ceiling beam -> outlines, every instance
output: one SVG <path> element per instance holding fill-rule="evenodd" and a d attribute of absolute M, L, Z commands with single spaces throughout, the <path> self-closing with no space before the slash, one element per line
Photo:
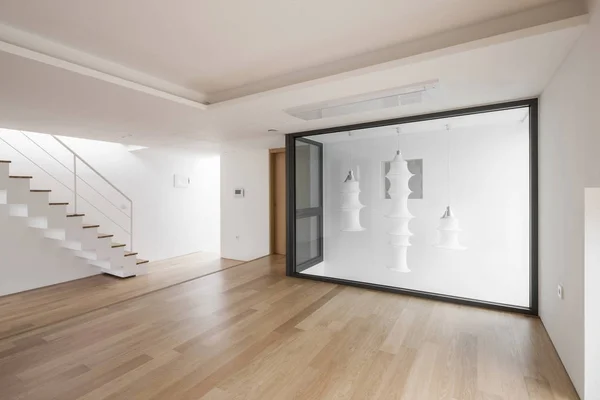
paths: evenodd
<path fill-rule="evenodd" d="M 207 110 L 206 98 L 204 94 L 174 84 L 123 66 L 29 33 L 4 25 L 0 23 L 0 51 L 8 53 L 107 82 L 154 96 L 202 110 Z"/>

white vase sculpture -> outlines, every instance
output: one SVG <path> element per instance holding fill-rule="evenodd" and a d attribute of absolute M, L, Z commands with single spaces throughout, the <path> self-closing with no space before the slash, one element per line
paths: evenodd
<path fill-rule="evenodd" d="M 350 170 L 345 180 L 342 185 L 341 198 L 341 231 L 352 232 L 363 231 L 364 229 L 360 223 L 360 211 L 365 206 L 361 204 L 359 199 L 360 191 L 359 182 L 355 177 L 353 170 Z"/>
<path fill-rule="evenodd" d="M 445 211 L 440 220 L 440 223 L 438 228 L 439 242 L 434 246 L 440 248 L 454 250 L 465 250 L 466 248 L 459 243 L 458 235 L 461 230 L 459 226 L 459 220 L 457 219 L 449 206 L 447 206 Z"/>
<path fill-rule="evenodd" d="M 391 270 L 401 272 L 410 272 L 407 263 L 407 252 L 412 234 L 409 229 L 409 222 L 414 216 L 408 211 L 408 199 L 411 192 L 409 185 L 409 179 L 413 174 L 409 171 L 407 163 L 398 150 L 390 165 L 390 169 L 386 176 L 389 181 L 391 186 L 389 192 L 391 199 L 392 206 L 390 212 L 386 217 L 391 220 L 391 228 L 388 233 L 390 237 L 390 244 L 392 247 L 392 254 L 391 261 L 388 267 Z"/>

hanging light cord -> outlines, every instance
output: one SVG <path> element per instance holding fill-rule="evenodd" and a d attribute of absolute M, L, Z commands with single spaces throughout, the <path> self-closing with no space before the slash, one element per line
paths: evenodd
<path fill-rule="evenodd" d="M 446 127 L 447 135 L 447 190 L 448 206 L 450 205 L 451 199 L 451 170 L 450 172 L 451 166 L 451 150 L 450 131 L 450 127 L 447 123 Z"/>
<path fill-rule="evenodd" d="M 398 127 L 396 128 L 397 134 L 397 155 L 400 155 L 400 127 Z"/>
<path fill-rule="evenodd" d="M 350 131 L 348 131 L 349 140 L 350 150 L 350 166 L 349 171 L 352 171 L 353 169 L 353 155 L 354 151 L 353 150 L 353 146 L 351 140 L 352 136 L 352 132 Z"/>

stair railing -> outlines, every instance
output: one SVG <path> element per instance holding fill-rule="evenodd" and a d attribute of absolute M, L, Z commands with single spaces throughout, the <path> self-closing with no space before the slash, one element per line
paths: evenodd
<path fill-rule="evenodd" d="M 72 174 L 73 184 L 73 189 L 72 189 L 50 172 L 40 165 L 9 142 L 0 136 L 0 140 L 5 143 L 68 190 L 73 193 L 73 199 L 74 213 L 78 214 L 78 200 L 81 199 L 95 209 L 118 227 L 129 236 L 129 250 L 133 251 L 134 224 L 133 217 L 133 200 L 129 197 L 86 161 L 76 152 L 60 139 L 54 135 L 49 135 L 72 155 L 73 164 L 71 169 L 46 149 L 34 140 L 23 131 L 18 131 L 32 143 Z M 122 210 L 102 193 L 81 176 L 77 172 L 78 161 L 86 166 L 97 176 L 111 187 L 128 201 L 129 205 L 129 215 Z M 90 188 L 128 218 L 129 220 L 129 225 L 128 229 L 117 222 L 96 206 L 88 199 L 81 195 L 78 189 L 78 180 L 84 183 Z"/>
<path fill-rule="evenodd" d="M 130 251 L 133 251 L 133 200 L 125 194 L 104 176 L 87 162 L 83 158 L 57 137 L 53 135 L 51 135 L 54 139 L 73 155 L 73 163 L 74 201 L 75 213 L 77 213 L 77 200 L 78 196 L 77 187 L 77 182 L 78 178 L 77 171 L 77 160 L 84 164 L 100 178 L 125 198 L 129 203 L 129 208 L 130 212 L 129 219 L 130 224 L 129 229 L 130 247 Z M 111 204 L 118 210 L 121 211 L 119 207 L 115 205 L 105 196 L 90 185 L 88 185 Z M 109 218 L 106 214 L 102 213 L 108 218 Z"/>

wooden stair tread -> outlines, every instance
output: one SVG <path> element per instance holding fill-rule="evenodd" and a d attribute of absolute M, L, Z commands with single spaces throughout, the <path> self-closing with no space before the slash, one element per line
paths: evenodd
<path fill-rule="evenodd" d="M 86 215 L 84 214 L 67 214 L 66 216 L 67 218 L 76 217 L 81 217 Z"/>
<path fill-rule="evenodd" d="M 49 203 L 50 206 L 54 206 L 69 205 L 69 203 L 67 202 L 62 203 L 60 202 L 56 202 L 54 203 Z"/>
<path fill-rule="evenodd" d="M 139 259 L 141 260 L 137 260 L 136 265 L 145 264 L 143 263 L 148 263 L 149 261 L 150 260 L 145 260 Z"/>
<path fill-rule="evenodd" d="M 9 178 L 16 179 L 31 179 L 34 177 L 32 176 L 22 176 L 13 175 L 9 176 Z"/>
<path fill-rule="evenodd" d="M 0 160 L 0 163 L 10 163 L 13 161 L 5 160 Z"/>
<path fill-rule="evenodd" d="M 97 228 L 101 225 L 83 225 L 82 228 L 85 229 L 93 228 Z"/>
<path fill-rule="evenodd" d="M 37 189 L 33 190 L 30 190 L 30 192 L 35 193 L 48 193 L 52 191 L 53 190 L 45 189 Z"/>
<path fill-rule="evenodd" d="M 124 255 L 124 257 L 133 256 L 139 254 L 136 252 L 126 252 Z"/>
<path fill-rule="evenodd" d="M 107 238 L 114 237 L 114 235 L 112 234 L 99 234 L 98 237 L 98 239 Z"/>
<path fill-rule="evenodd" d="M 111 248 L 116 248 L 123 247 L 127 246 L 125 244 L 117 243 L 112 243 L 111 246 Z"/>

